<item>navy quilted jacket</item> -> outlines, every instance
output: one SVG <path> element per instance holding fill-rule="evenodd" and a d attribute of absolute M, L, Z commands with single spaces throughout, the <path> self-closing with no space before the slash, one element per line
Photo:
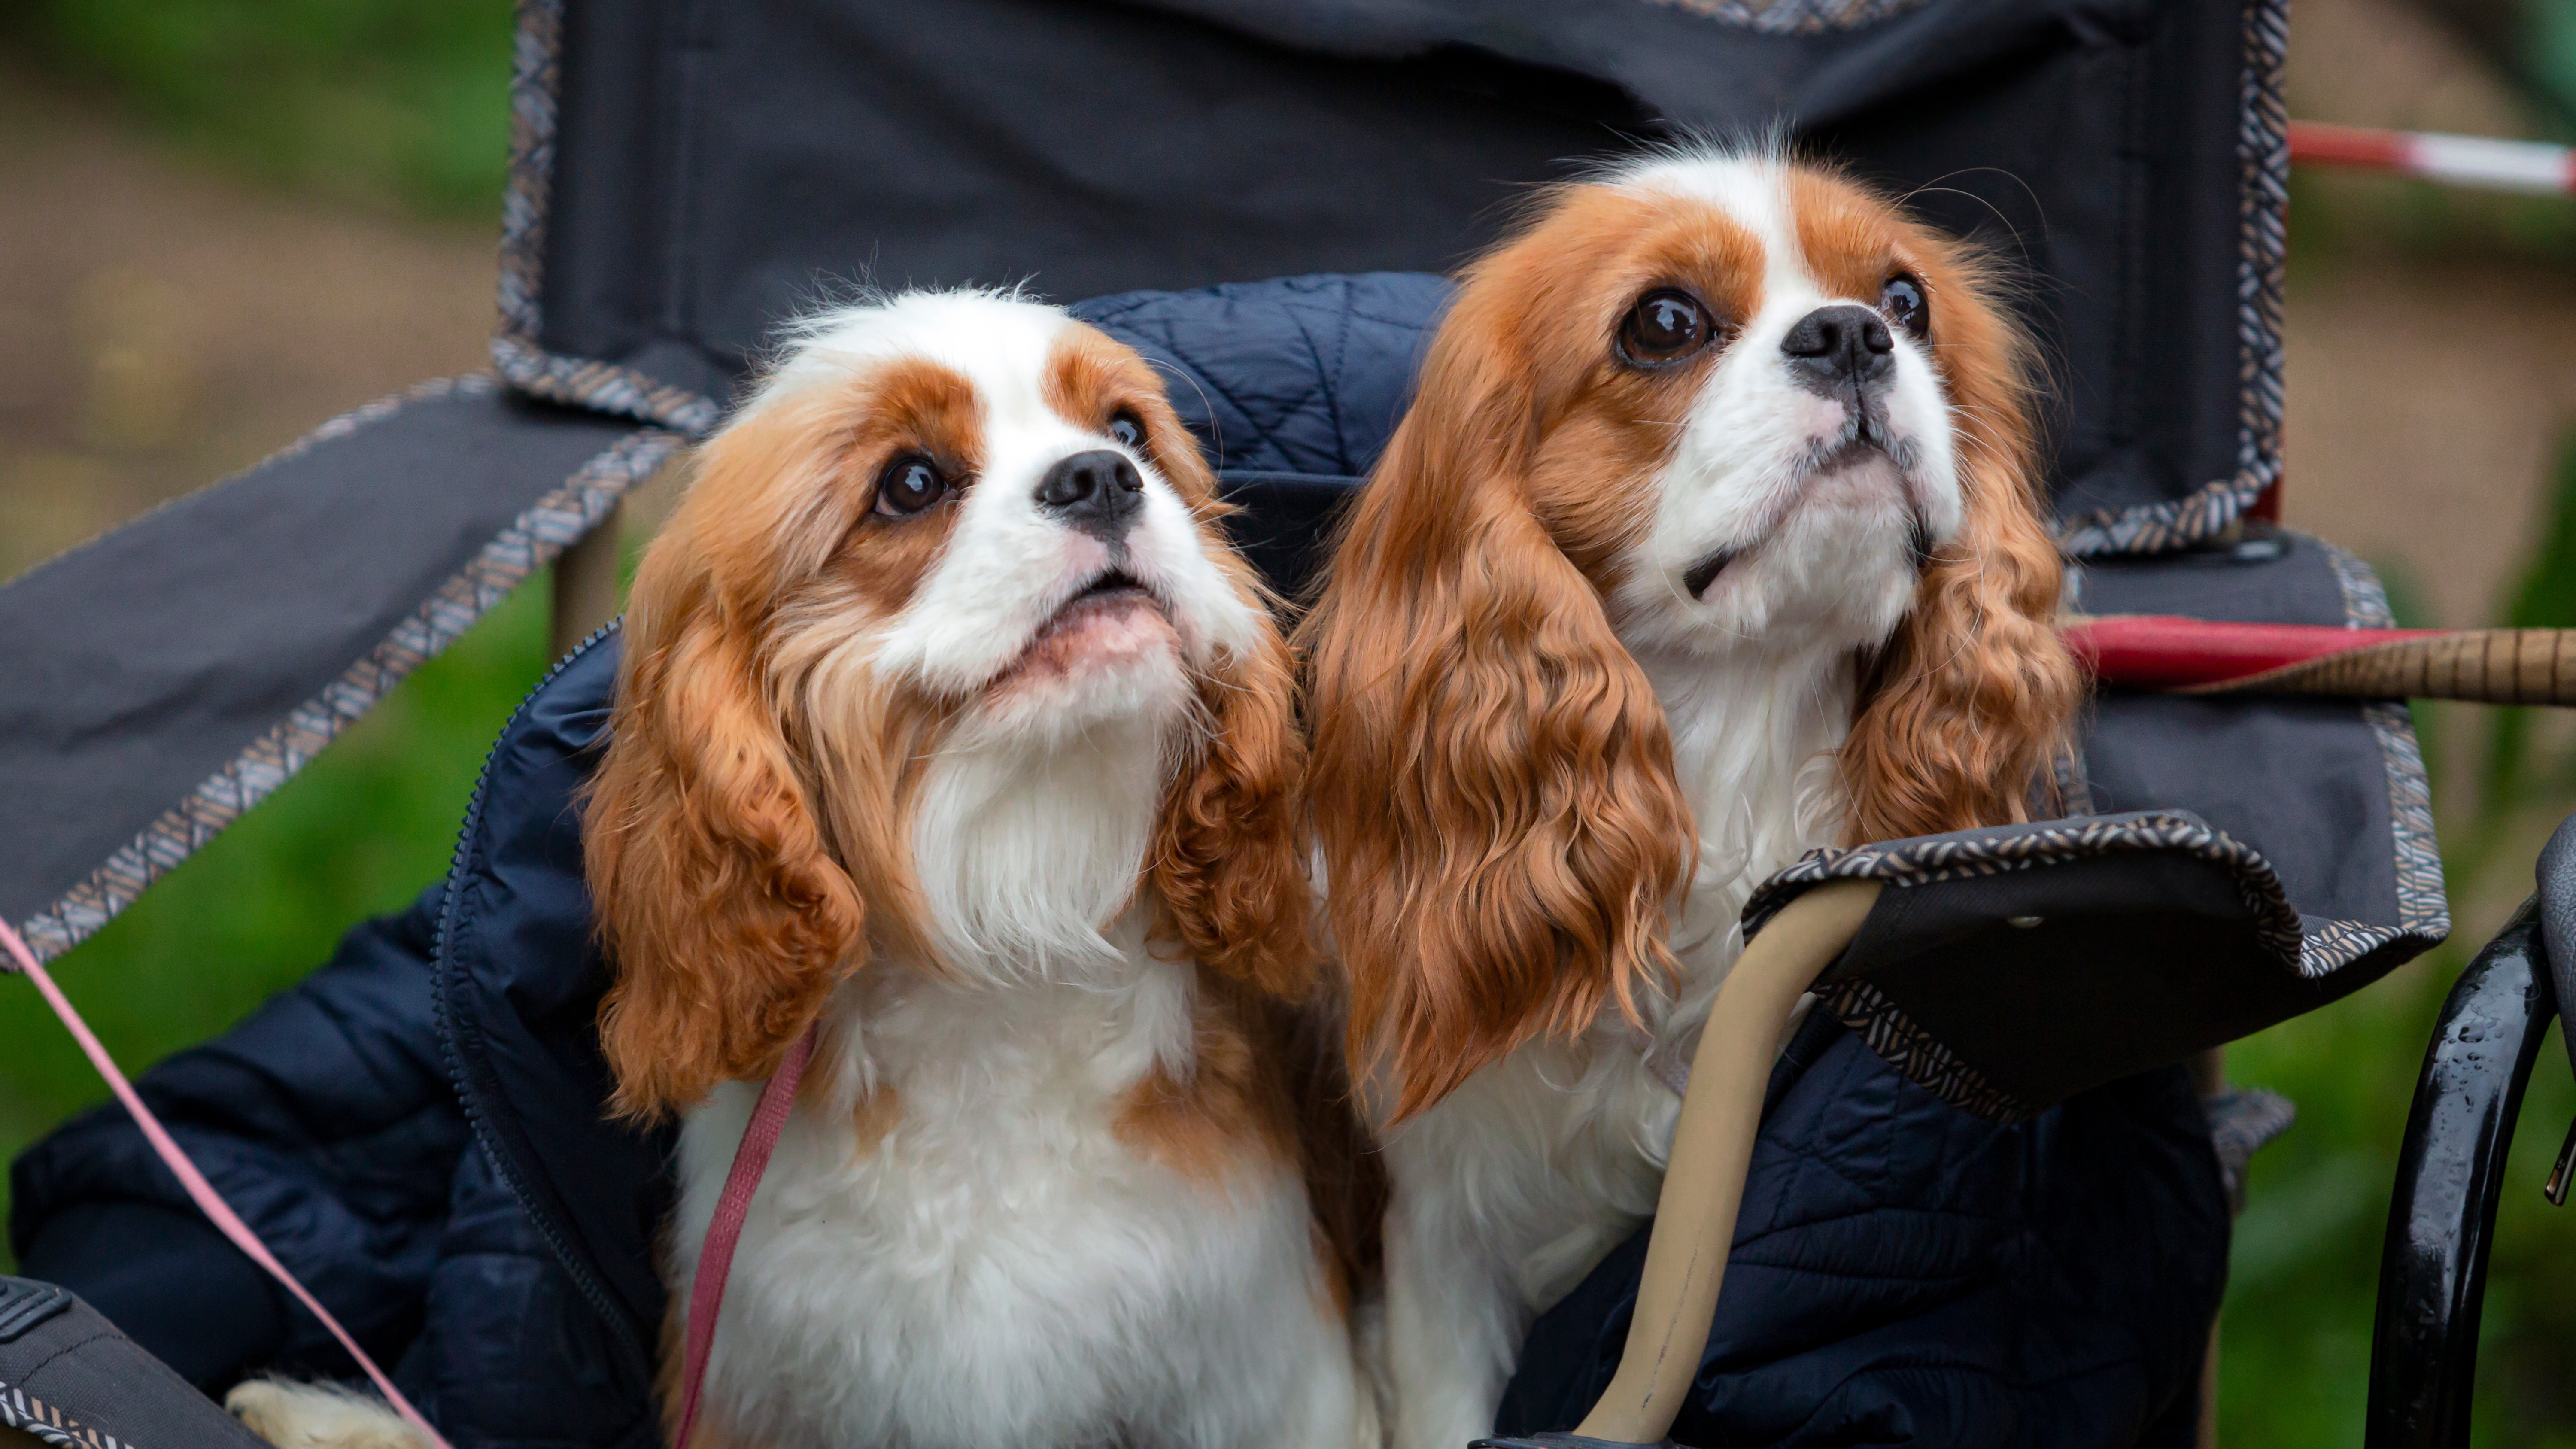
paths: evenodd
<path fill-rule="evenodd" d="M 604 732 L 618 642 L 612 632 L 575 656 L 530 698 L 494 748 L 449 876 L 407 913 L 356 928 L 329 964 L 218 1040 L 163 1062 L 143 1087 L 217 1185 L 462 1448 L 657 1445 L 647 1394 L 663 1309 L 650 1249 L 670 1198 L 669 1138 L 608 1125 L 592 1020 L 603 981 L 579 876 L 574 793 Z M 1798 1034 L 1776 1072 L 1715 1331 L 1680 1438 L 1695 1444 L 2179 1446 L 2191 1442 L 2197 1368 L 2223 1276 L 2228 1224 L 2205 1123 L 2178 1070 L 2121 1082 L 2014 1127 L 1969 1118 L 1907 1083 L 1821 1013 Z M 1446 294 L 1436 278 L 1374 276 L 1309 279 L 1087 303 L 1084 313 L 1169 366 L 1178 400 L 1232 485 L 1259 489 L 1250 545 L 1293 583 L 1310 519 L 1373 461 L 1399 413 L 1424 333 Z M 194 1213 L 134 1130 L 110 1109 L 75 1119 L 14 1164 L 11 1239 L 26 1272 L 68 1284 L 194 1381 L 216 1387 L 258 1367 L 348 1373 L 338 1350 Z M 1535 1325 L 1502 1413 L 1505 1430 L 1571 1426 L 1605 1382 L 1622 1345 L 1644 1243 L 1641 1233 Z"/>

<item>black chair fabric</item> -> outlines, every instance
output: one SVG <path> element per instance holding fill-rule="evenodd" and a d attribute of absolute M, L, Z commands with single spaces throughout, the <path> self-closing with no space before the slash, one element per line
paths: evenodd
<path fill-rule="evenodd" d="M 1537 0 L 960 0 L 534 1 L 522 6 L 495 355 L 508 385 L 584 413 L 550 416 L 468 381 L 364 410 L 251 473 L 0 588 L 0 838 L 0 910 L 48 957 L 70 948 L 284 779 L 405 672 L 594 520 L 684 434 L 710 428 L 774 320 L 852 284 L 1032 283 L 1058 298 L 1306 273 L 1445 269 L 1500 234 L 1536 186 L 1680 134 L 1786 135 L 1900 191 L 1933 222 L 1980 237 L 2027 278 L 2026 311 L 2060 383 L 2051 433 L 2068 546 L 2094 556 L 2180 548 L 2218 536 L 2278 473 L 2284 10 L 2279 0 L 1633 0 L 1574 7 Z M 1229 488 L 1260 503 L 1262 561 L 1297 575 L 1335 494 L 1302 470 L 1242 466 Z"/>
<path fill-rule="evenodd" d="M 2098 544 L 2121 549 L 2215 529 L 2273 475 L 2277 433 L 2280 12 L 2264 0 L 1789 0 L 1767 6 L 1528 0 L 1167 0 L 1145 5 L 1076 0 L 772 0 L 714 7 L 673 0 L 571 0 L 535 8 L 522 47 L 522 148 L 506 245 L 504 368 L 523 387 L 684 427 L 708 426 L 776 321 L 840 287 L 1031 283 L 1057 300 L 1304 273 L 1450 269 L 1507 228 L 1534 186 L 1580 175 L 1587 164 L 1685 134 L 1754 138 L 1781 126 L 1803 147 L 1894 187 L 1934 223 L 1983 238 L 2030 279 L 2026 310 L 2063 385 L 2056 437 L 2060 499 L 2069 516 L 2138 514 Z"/>
<path fill-rule="evenodd" d="M 46 959 L 69 949 L 289 776 L 408 673 L 599 518 L 678 444 L 676 434 L 514 397 L 486 377 L 429 385 L 336 421 L 246 473 L 173 504 L 0 586 L 0 911 Z"/>
<path fill-rule="evenodd" d="M 38 1280 L 0 1276 L 0 1426 L 19 1430 L 56 1449 L 265 1449 L 263 1441 L 67 1290 Z"/>

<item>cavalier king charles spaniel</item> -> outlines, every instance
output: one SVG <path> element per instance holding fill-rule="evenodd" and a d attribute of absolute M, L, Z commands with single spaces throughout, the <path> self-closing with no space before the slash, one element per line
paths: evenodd
<path fill-rule="evenodd" d="M 680 1190 L 667 1273 L 678 1325 L 702 1238 L 765 1075 L 818 1017 L 824 1038 L 748 1219 L 713 1348 L 697 1446 L 1348 1446 L 1373 1434 L 1374 1408 L 1356 1376 L 1347 1308 L 1376 1236 L 1357 1124 L 1320 1002 L 1299 816 L 1303 764 L 1290 659 L 1258 577 L 1225 540 L 1213 478 L 1142 357 L 1054 308 L 993 293 L 909 294 L 812 318 L 699 462 L 694 486 L 642 562 L 629 611 L 612 735 L 585 817 L 586 870 L 617 973 L 600 1025 L 623 1114 L 681 1114 Z"/>
<path fill-rule="evenodd" d="M 696 461 L 694 483 L 643 559 L 628 609 L 610 740 L 585 804 L 584 868 L 615 974 L 599 1023 L 618 1116 L 680 1122 L 661 1395 L 676 1414 L 681 1336 L 699 1251 L 764 1080 L 812 1023 L 820 1042 L 749 1211 L 715 1337 L 692 1449 L 1061 1449 L 1077 1445 L 1348 1448 L 1377 1440 L 1348 1322 L 1384 1211 L 1341 1064 L 1337 1016 L 1319 1010 L 1291 661 L 1262 584 L 1225 539 L 1213 478 L 1143 358 L 1055 308 L 994 292 L 908 293 L 811 317 Z M 317 1422 L 335 1406 L 305 1390 Z"/>
<path fill-rule="evenodd" d="M 1976 256 L 1851 180 L 1770 153 L 1692 149 L 1657 155 L 1555 193 L 1527 229 L 1472 265 L 1431 346 L 1417 397 L 1353 512 L 1302 640 L 1311 653 L 1311 814 L 1328 882 L 1327 921 L 1349 979 L 1351 1060 L 1384 1134 L 1393 1187 L 1385 1240 L 1387 1363 L 1396 1449 L 1452 1449 L 1489 1431 L 1528 1324 L 1653 1211 L 1696 1031 L 1743 942 L 1738 915 L 1754 885 L 1812 848 L 2024 819 L 2043 798 L 2084 685 L 2053 629 L 2063 568 L 2043 511 L 2028 400 L 2029 349 Z"/>

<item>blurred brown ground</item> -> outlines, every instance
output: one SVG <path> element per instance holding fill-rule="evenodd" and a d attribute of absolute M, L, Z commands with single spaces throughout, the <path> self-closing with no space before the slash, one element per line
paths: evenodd
<path fill-rule="evenodd" d="M 2450 256 L 2377 245 L 2344 229 L 2324 251 L 2295 245 L 2288 299 L 2288 477 L 2285 522 L 2339 542 L 2379 564 L 2400 566 L 2435 623 L 2456 626 L 2487 623 L 2530 553 L 2558 449 L 2576 420 L 2576 294 L 2561 265 L 2491 253 Z M 2534 119 L 2513 94 L 2448 33 L 2396 0 L 2296 0 L 2288 90 L 2291 113 L 2302 119 L 2496 136 L 2537 136 Z M 2325 173 L 2314 184 L 2328 203 L 2415 183 Z"/>
<path fill-rule="evenodd" d="M 0 70 L 0 577 L 9 577 L 152 506 L 244 467 L 331 417 L 424 378 L 487 368 L 497 235 L 494 225 L 440 225 L 375 216 L 242 185 L 166 149 L 104 106 L 21 71 Z"/>

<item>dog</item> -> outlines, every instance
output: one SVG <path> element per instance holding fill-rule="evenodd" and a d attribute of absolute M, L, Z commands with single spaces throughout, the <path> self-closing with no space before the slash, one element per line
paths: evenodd
<path fill-rule="evenodd" d="M 1293 668 L 1264 587 L 1223 536 L 1214 480 L 1143 358 L 1057 309 L 1004 293 L 950 292 L 892 295 L 808 318 L 698 461 L 692 486 L 641 562 L 629 608 L 611 736 L 585 807 L 585 871 L 615 974 L 599 1023 L 621 1117 L 681 1121 L 661 1393 L 676 1418 L 681 1335 L 701 1244 L 763 1080 L 812 1022 L 820 1043 L 750 1211 L 724 1300 L 691 1449 L 1373 1446 L 1379 1437 L 1349 1328 L 1381 1219 L 1313 943 Z"/>
<path fill-rule="evenodd" d="M 1300 638 L 1310 668 L 1311 801 L 1332 944 L 1349 979 L 1349 1055 L 1383 1133 L 1393 1192 L 1385 1244 L 1385 1351 L 1396 1449 L 1453 1449 L 1489 1431 L 1527 1326 L 1653 1211 L 1696 1031 L 1742 943 L 1738 915 L 1755 884 L 1811 848 L 2024 819 L 2045 790 L 2085 687 L 2052 627 L 2063 577 L 2036 474 L 2029 345 L 2005 312 L 1992 267 L 1859 184 L 1772 151 L 1685 146 L 1552 192 L 1526 228 L 1470 266 L 1429 350 L 1416 399 L 1348 519 Z"/>

